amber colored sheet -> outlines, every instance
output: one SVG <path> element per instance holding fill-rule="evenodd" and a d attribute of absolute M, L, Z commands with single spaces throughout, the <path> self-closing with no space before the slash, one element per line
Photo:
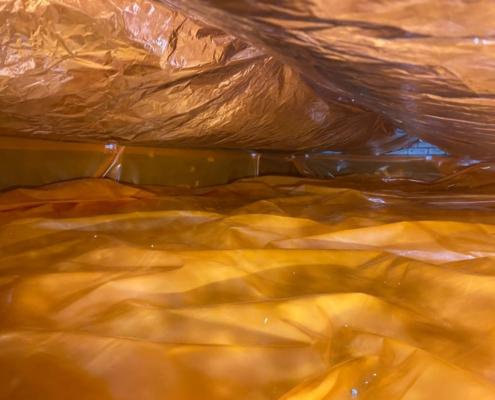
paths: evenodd
<path fill-rule="evenodd" d="M 195 187 L 227 183 L 236 179 L 259 175 L 261 153 L 243 150 L 164 148 L 124 146 L 113 143 L 82 143 L 3 138 L 0 141 L 0 190 L 20 186 L 33 186 L 80 178 L 109 178 L 128 183 Z M 279 157 L 283 161 L 285 157 Z"/>
<path fill-rule="evenodd" d="M 0 398 L 5 399 L 388 399 L 495 399 L 495 274 L 493 258 L 495 250 L 495 184 L 490 166 L 479 166 L 431 183 L 391 182 L 385 191 L 378 181 L 365 185 L 356 176 L 326 181 L 279 177 L 254 178 L 223 186 L 196 189 L 128 186 L 103 179 L 87 179 L 31 189 L 19 189 L 0 194 Z"/>
<path fill-rule="evenodd" d="M 444 156 L 413 157 L 409 156 L 380 156 L 337 154 L 325 152 L 278 152 L 225 149 L 176 148 L 164 147 L 124 146 L 114 142 L 102 143 L 84 143 L 8 138 L 0 138 L 0 191 L 16 187 L 34 186 L 81 178 L 108 178 L 125 183 L 144 185 L 161 185 L 191 187 L 202 187 L 229 183 L 237 179 L 265 175 L 281 175 L 329 179 L 344 175 L 355 175 L 354 179 L 347 182 L 364 182 L 368 185 L 376 180 L 382 187 L 384 182 L 388 182 L 407 179 L 426 183 L 457 174 L 474 165 L 482 166 L 480 161 Z M 488 169 L 491 163 L 483 163 Z"/>

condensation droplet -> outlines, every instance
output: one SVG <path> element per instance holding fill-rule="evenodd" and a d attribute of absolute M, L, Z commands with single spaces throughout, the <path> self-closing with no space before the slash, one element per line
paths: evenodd
<path fill-rule="evenodd" d="M 93 236 L 94 239 L 97 239 L 98 237 L 97 233 L 96 235 L 95 233 Z"/>
<path fill-rule="evenodd" d="M 352 388 L 351 391 L 351 395 L 354 399 L 355 398 L 359 395 L 359 390 L 356 388 Z"/>
<path fill-rule="evenodd" d="M 153 248 L 155 247 L 154 244 L 150 244 L 150 247 Z"/>
<path fill-rule="evenodd" d="M 269 321 L 268 317 L 266 317 L 265 316 L 264 321 L 265 326 L 268 322 Z"/>

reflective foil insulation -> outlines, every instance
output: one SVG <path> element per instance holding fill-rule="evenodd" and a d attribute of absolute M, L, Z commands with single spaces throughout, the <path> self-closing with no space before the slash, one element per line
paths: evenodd
<path fill-rule="evenodd" d="M 495 3 L 491 0 L 0 0 L 0 399 L 93 400 L 217 399 L 276 400 L 491 400 L 495 399 L 495 102 Z"/>

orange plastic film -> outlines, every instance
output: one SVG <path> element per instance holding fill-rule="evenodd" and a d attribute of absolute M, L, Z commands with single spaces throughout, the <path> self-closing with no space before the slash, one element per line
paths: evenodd
<path fill-rule="evenodd" d="M 442 155 L 418 157 L 389 155 L 380 156 L 364 155 L 332 154 L 325 152 L 294 152 L 256 151 L 237 149 L 217 149 L 127 146 L 114 143 L 84 143 L 8 138 L 0 138 L 0 190 L 21 186 L 33 186 L 80 178 L 104 177 L 127 183 L 146 185 L 159 185 L 195 187 L 223 184 L 242 178 L 267 175 L 286 175 L 325 179 L 348 175 L 355 175 L 354 184 L 361 182 L 367 185 L 397 182 L 404 179 L 427 183 L 456 174 L 463 176 L 465 170 L 473 166 L 482 172 L 481 165 L 491 170 L 491 164 Z"/>
<path fill-rule="evenodd" d="M 73 179 L 90 177 L 107 178 L 135 184 L 168 185 L 195 187 L 226 183 L 239 178 L 257 176 L 260 170 L 261 153 L 244 150 L 234 150 L 149 147 L 125 146 L 114 143 L 99 144 L 95 143 L 82 143 L 0 138 L 0 190 L 20 186 L 32 186 Z M 284 156 L 277 157 L 289 167 Z"/>
<path fill-rule="evenodd" d="M 223 186 L 196 189 L 125 186 L 109 180 L 88 179 L 29 189 L 18 189 L 0 194 L 0 398 L 44 398 L 153 399 L 157 398 L 218 399 L 246 398 L 261 399 L 425 399 L 493 399 L 495 395 L 494 327 L 495 273 L 492 268 L 495 245 L 495 180 L 489 170 L 474 166 L 461 180 L 459 174 L 426 184 L 402 181 L 380 189 L 343 177 L 330 182 L 298 178 L 274 177 L 250 179 Z"/>

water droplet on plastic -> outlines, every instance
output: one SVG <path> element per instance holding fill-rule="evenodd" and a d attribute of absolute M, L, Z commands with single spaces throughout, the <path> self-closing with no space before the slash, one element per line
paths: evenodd
<path fill-rule="evenodd" d="M 150 247 L 153 248 L 154 248 L 154 244 L 150 244 Z"/>
<path fill-rule="evenodd" d="M 479 37 L 475 37 L 474 39 L 473 37 L 473 43 L 476 45 L 480 44 L 481 41 Z"/>
<path fill-rule="evenodd" d="M 95 233 L 93 236 L 94 239 L 97 239 L 98 237 L 97 233 L 96 235 Z"/>
<path fill-rule="evenodd" d="M 356 388 L 352 388 L 351 391 L 351 396 L 352 398 L 356 398 L 359 394 L 359 390 Z"/>
<path fill-rule="evenodd" d="M 268 317 L 265 317 L 264 322 L 265 326 L 267 324 L 269 320 Z"/>

